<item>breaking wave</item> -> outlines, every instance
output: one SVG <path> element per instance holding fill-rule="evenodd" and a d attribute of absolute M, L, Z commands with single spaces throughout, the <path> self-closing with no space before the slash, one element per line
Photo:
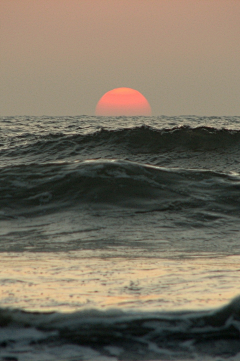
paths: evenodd
<path fill-rule="evenodd" d="M 91 348 L 99 351 L 102 355 L 109 356 L 109 352 L 115 348 L 118 352 L 119 359 L 135 359 L 144 360 L 153 357 L 167 356 L 167 360 L 176 357 L 186 359 L 193 357 L 196 353 L 211 356 L 223 355 L 228 356 L 233 356 L 240 352 L 239 334 L 240 330 L 240 299 L 236 298 L 229 304 L 219 309 L 208 311 L 197 311 L 160 313 L 154 312 L 126 312 L 114 310 L 103 311 L 91 310 L 76 312 L 72 314 L 48 313 L 34 313 L 17 310 L 0 309 L 0 343 L 6 352 L 11 351 L 16 354 L 17 349 L 24 343 L 24 348 L 28 345 L 39 347 L 44 345 L 49 347 L 67 344 L 91 347 Z"/>

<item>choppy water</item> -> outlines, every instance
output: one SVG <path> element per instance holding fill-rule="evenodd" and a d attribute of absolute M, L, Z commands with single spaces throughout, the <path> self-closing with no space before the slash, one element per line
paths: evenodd
<path fill-rule="evenodd" d="M 240 266 L 240 217 L 240 117 L 96 117 L 80 116 L 76 117 L 5 117 L 0 120 L 0 290 L 0 360 L 110 360 L 240 360 L 240 300 L 234 297 L 239 296 Z"/>

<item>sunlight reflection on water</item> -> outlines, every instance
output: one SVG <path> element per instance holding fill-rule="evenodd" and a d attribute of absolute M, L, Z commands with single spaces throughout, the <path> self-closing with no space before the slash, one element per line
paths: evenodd
<path fill-rule="evenodd" d="M 99 258 L 92 255 L 87 251 L 84 258 L 84 252 L 71 252 L 67 254 L 42 253 L 32 254 L 34 253 L 15 254 L 11 253 L 1 254 L 0 284 L 1 290 L 1 307 L 21 308 L 27 310 L 69 312 L 86 308 L 96 308 L 100 309 L 115 308 L 150 310 L 180 310 L 215 308 L 226 303 L 238 294 L 237 286 L 240 282 L 239 256 L 231 256 L 215 258 L 159 259 L 138 258 L 133 259 L 119 258 Z"/>

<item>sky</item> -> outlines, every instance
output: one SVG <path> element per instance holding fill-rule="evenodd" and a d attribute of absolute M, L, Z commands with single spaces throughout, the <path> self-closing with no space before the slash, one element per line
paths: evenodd
<path fill-rule="evenodd" d="M 205 116 L 240 115 L 240 0 L 0 0 L 0 115 L 94 115 L 96 104 L 103 94 L 112 89 L 120 87 L 129 87 L 140 91 L 150 103 L 153 115 L 201 115 Z"/>

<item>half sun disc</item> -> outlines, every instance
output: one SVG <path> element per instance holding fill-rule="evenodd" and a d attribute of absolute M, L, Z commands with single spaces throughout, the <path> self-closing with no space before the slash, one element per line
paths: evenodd
<path fill-rule="evenodd" d="M 151 116 L 151 108 L 149 103 L 147 100 L 139 91 L 129 88 L 121 87 L 123 88 L 117 88 L 107 92 L 101 98 L 97 104 L 95 112 L 96 116 L 118 116 L 122 115 L 129 116 L 141 115 L 146 116 Z"/>

